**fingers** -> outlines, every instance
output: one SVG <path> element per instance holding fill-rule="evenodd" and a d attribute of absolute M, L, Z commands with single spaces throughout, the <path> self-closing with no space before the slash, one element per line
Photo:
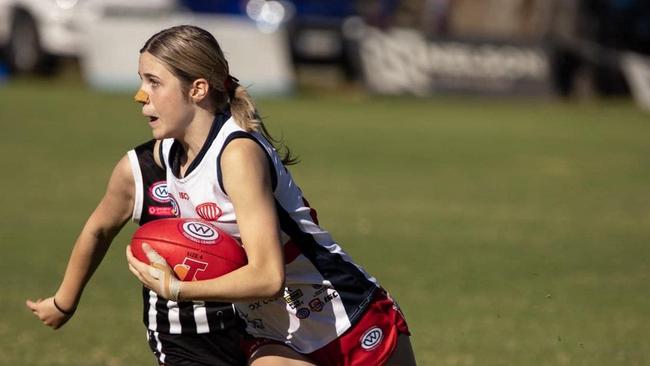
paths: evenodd
<path fill-rule="evenodd" d="M 135 275 L 141 282 L 143 281 L 142 274 L 141 276 L 140 272 L 137 267 L 140 263 L 132 254 L 131 250 L 130 245 L 126 247 L 126 255 L 127 259 L 128 267 L 131 273 Z"/>
<path fill-rule="evenodd" d="M 35 301 L 33 301 L 29 299 L 26 300 L 26 306 L 34 313 L 36 313 L 38 311 L 41 304 L 43 300 L 42 298 L 39 298 Z"/>
<path fill-rule="evenodd" d="M 147 275 L 150 275 L 149 271 L 152 267 L 140 261 L 132 255 L 131 249 L 127 245 L 126 253 L 129 271 L 147 288 L 151 288 L 151 282 L 156 280 L 147 278 Z"/>
<path fill-rule="evenodd" d="M 133 256 L 130 246 L 126 246 L 126 255 L 128 264 L 133 267 L 137 270 L 139 271 L 146 270 L 147 264 L 142 262 Z"/>
<path fill-rule="evenodd" d="M 126 254 L 127 260 L 129 263 L 129 264 L 135 260 L 138 260 L 133 256 L 132 252 L 131 247 L 132 246 L 128 245 L 126 247 Z"/>
<path fill-rule="evenodd" d="M 180 286 L 172 270 L 165 259 L 158 253 L 147 243 L 143 243 L 142 248 L 150 264 L 145 263 L 134 257 L 129 245 L 126 249 L 126 255 L 129 269 L 132 274 L 136 276 L 144 286 L 157 293 L 163 297 L 168 299 L 177 300 L 180 292 Z"/>
<path fill-rule="evenodd" d="M 142 247 L 147 257 L 152 264 L 156 263 L 161 264 L 166 264 L 166 260 L 158 253 L 148 244 L 147 243 L 143 243 Z"/>
<path fill-rule="evenodd" d="M 156 263 L 152 264 L 154 265 L 149 266 L 148 271 L 149 275 L 155 279 L 157 280 L 160 279 L 162 274 L 165 273 L 165 268 L 160 265 Z"/>
<path fill-rule="evenodd" d="M 33 312 L 37 310 L 37 303 L 33 301 L 28 299 L 27 301 L 26 299 L 26 306 Z"/>

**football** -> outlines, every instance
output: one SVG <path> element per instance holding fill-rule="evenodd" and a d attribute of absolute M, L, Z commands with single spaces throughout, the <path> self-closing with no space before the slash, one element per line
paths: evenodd
<path fill-rule="evenodd" d="M 131 249 L 134 256 L 142 262 L 150 263 L 142 247 L 143 243 L 147 243 L 165 259 L 181 281 L 205 280 L 219 277 L 247 264 L 247 258 L 244 250 L 238 241 L 220 228 L 206 221 L 199 219 L 175 218 L 168 218 L 151 221 L 143 225 L 133 234 L 131 242 Z"/>

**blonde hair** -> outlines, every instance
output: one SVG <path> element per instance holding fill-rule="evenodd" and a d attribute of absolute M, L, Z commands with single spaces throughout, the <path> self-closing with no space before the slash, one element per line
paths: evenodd
<path fill-rule="evenodd" d="M 195 79 L 203 78 L 207 80 L 210 87 L 210 99 L 215 107 L 220 111 L 229 101 L 231 112 L 237 124 L 247 132 L 255 131 L 263 134 L 274 145 L 280 143 L 271 137 L 260 118 L 253 100 L 245 88 L 239 84 L 238 80 L 230 75 L 228 63 L 216 39 L 207 31 L 199 27 L 188 25 L 181 25 L 165 29 L 155 34 L 146 41 L 139 53 L 147 52 L 166 64 L 171 72 L 181 80 L 185 95 Z M 296 162 L 288 148 L 284 147 L 285 153 L 282 161 L 286 164 L 292 164 Z"/>
<path fill-rule="evenodd" d="M 239 84 L 236 79 L 230 77 L 230 69 L 217 40 L 207 31 L 198 27 L 189 25 L 182 25 L 161 30 L 146 41 L 139 53 L 147 52 L 166 64 L 171 72 L 181 80 L 186 92 L 196 79 L 203 78 L 207 80 L 211 91 L 209 96 L 217 110 L 223 108 L 230 100 L 230 109 L 233 116 L 241 128 L 249 132 L 253 131 L 262 132 L 262 126 L 252 99 L 244 87 Z"/>

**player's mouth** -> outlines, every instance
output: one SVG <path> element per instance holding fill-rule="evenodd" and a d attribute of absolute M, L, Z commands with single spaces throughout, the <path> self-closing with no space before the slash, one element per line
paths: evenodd
<path fill-rule="evenodd" d="M 160 118 L 153 116 L 148 116 L 149 122 L 149 124 L 152 124 L 156 122 Z"/>

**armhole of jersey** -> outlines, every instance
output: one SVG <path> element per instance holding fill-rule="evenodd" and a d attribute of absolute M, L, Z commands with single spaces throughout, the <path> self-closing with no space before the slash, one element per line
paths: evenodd
<path fill-rule="evenodd" d="M 161 164 L 161 168 L 164 170 L 166 170 L 166 164 L 164 156 L 164 150 L 163 144 L 165 140 L 160 140 L 160 142 L 158 144 L 159 150 L 158 148 L 159 159 Z"/>
<path fill-rule="evenodd" d="M 254 137 L 254 136 L 247 132 L 241 131 L 236 131 L 229 135 L 226 139 L 217 157 L 217 172 L 218 182 L 219 186 L 223 193 L 227 195 L 227 193 L 224 187 L 223 183 L 220 159 L 223 152 L 228 144 L 232 141 L 239 138 L 246 138 L 250 139 L 258 144 L 263 151 L 267 158 L 267 160 L 270 171 L 272 183 L 272 190 L 274 193 L 277 186 L 277 173 L 271 157 L 263 144 Z"/>
<path fill-rule="evenodd" d="M 137 155 L 134 150 L 130 150 L 127 154 L 129 159 L 135 185 L 135 190 L 134 203 L 132 217 L 132 221 L 138 223 L 141 217 L 142 212 L 143 200 L 143 180 Z"/>

